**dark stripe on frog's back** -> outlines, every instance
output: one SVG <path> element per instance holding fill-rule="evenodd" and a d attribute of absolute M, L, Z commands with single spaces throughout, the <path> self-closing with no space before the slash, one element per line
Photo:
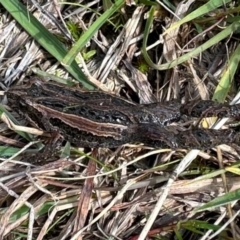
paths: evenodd
<path fill-rule="evenodd" d="M 90 120 L 101 123 L 106 123 L 121 124 L 126 126 L 131 124 L 142 123 L 156 123 L 160 125 L 163 125 L 176 118 L 178 114 L 172 110 L 168 112 L 158 112 L 158 110 L 154 103 L 152 107 L 146 108 L 142 105 L 137 104 L 133 107 L 117 106 L 109 103 L 109 105 L 102 104 L 97 101 L 76 102 L 68 102 L 68 100 L 64 100 L 60 97 L 42 97 L 33 99 L 31 101 L 57 111 L 83 117 Z"/>
<path fill-rule="evenodd" d="M 58 97 L 53 98 L 51 97 L 43 97 L 45 98 L 40 98 L 34 99 L 35 104 L 36 103 L 55 110 L 61 112 L 83 117 L 84 118 L 89 119 L 96 122 L 103 123 L 113 123 L 117 124 L 128 125 L 132 123 L 132 121 L 127 114 L 111 107 L 112 108 L 106 108 L 102 106 L 96 106 L 94 107 L 88 104 L 88 102 L 74 103 L 68 103 L 68 101 L 66 101 Z"/>
<path fill-rule="evenodd" d="M 52 118 L 48 121 L 54 126 L 61 126 L 61 128 L 59 128 L 59 133 L 63 136 L 65 140 L 69 141 L 79 147 L 88 147 L 92 148 L 93 147 L 97 147 L 110 148 L 117 147 L 131 141 L 131 138 L 128 132 L 128 130 L 124 130 L 121 135 L 121 139 L 116 140 L 112 137 L 108 137 L 98 136 L 93 134 L 86 131 L 83 131 L 73 127 L 71 128 L 65 123 L 59 119 L 54 119 Z"/>
<path fill-rule="evenodd" d="M 121 98 L 109 93 L 100 91 L 83 91 L 77 88 L 70 87 L 65 85 L 62 85 L 54 83 L 45 83 L 47 89 L 49 90 L 56 95 L 69 98 L 70 101 L 78 102 L 82 102 L 98 100 L 99 104 L 101 103 L 102 104 L 109 105 L 109 104 L 117 106 L 123 106 L 128 107 L 135 106 L 135 104 L 122 98 Z M 46 88 L 43 85 L 44 89 Z"/>

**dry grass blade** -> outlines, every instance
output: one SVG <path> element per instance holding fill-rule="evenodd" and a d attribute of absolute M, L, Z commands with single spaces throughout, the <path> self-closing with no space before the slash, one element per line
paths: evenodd
<path fill-rule="evenodd" d="M 2 4 L 13 16 L 26 30 L 29 34 L 33 36 L 36 40 L 40 44 L 59 61 L 61 62 L 66 54 L 67 54 L 67 50 L 60 41 L 45 28 L 31 13 L 26 10 L 25 6 L 20 3 L 19 1 L 15 0 L 8 1 L 0 1 Z M 67 65 L 64 62 L 63 65 L 67 71 L 73 75 L 77 80 L 81 81 L 86 88 L 93 89 L 93 87 L 87 80 L 85 76 L 74 60 L 71 64 Z M 20 68 L 18 72 L 15 73 L 15 75 L 24 70 Z M 30 62 L 27 64 L 30 65 Z"/>
<path fill-rule="evenodd" d="M 45 133 L 43 132 L 45 131 L 34 128 L 27 127 L 23 126 L 19 126 L 13 123 L 9 117 L 4 113 L 1 116 L 1 120 L 7 124 L 8 128 L 13 130 L 15 131 L 19 131 L 28 133 L 36 135 L 42 135 Z"/>
<path fill-rule="evenodd" d="M 86 179 L 80 196 L 78 206 L 77 215 L 75 221 L 74 228 L 74 232 L 76 232 L 83 228 L 85 224 L 88 213 L 89 205 L 92 193 L 94 186 L 94 180 L 93 178 L 89 178 L 87 179 Z M 93 162 L 89 162 L 89 164 L 87 170 L 88 175 L 94 175 L 96 170 L 96 163 L 92 161 Z"/>

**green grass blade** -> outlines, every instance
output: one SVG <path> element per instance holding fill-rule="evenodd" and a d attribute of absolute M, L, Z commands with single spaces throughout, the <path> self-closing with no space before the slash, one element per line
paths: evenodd
<path fill-rule="evenodd" d="M 178 58 L 171 62 L 159 65 L 153 63 L 146 50 L 147 44 L 147 37 L 149 34 L 152 23 L 153 22 L 155 7 L 152 7 L 149 13 L 149 17 L 147 21 L 144 35 L 142 51 L 144 57 L 146 61 L 149 65 L 151 67 L 158 70 L 164 70 L 172 68 L 186 61 L 195 56 L 214 45 L 218 43 L 222 40 L 227 37 L 240 28 L 240 24 L 239 22 L 235 22 L 227 27 L 216 35 L 200 46 L 196 48 L 190 52 Z"/>
<path fill-rule="evenodd" d="M 82 49 L 86 44 L 98 30 L 115 12 L 121 8 L 121 6 L 126 2 L 123 0 L 117 0 L 114 4 L 99 17 L 91 26 L 80 38 L 74 45 L 68 53 L 64 58 L 62 62 L 64 64 L 68 65 L 73 62 L 77 55 Z"/>
<path fill-rule="evenodd" d="M 198 208 L 195 209 L 195 212 L 198 212 L 207 210 L 211 208 L 214 208 L 231 203 L 233 201 L 239 200 L 240 198 L 240 191 L 238 188 L 237 190 L 227 193 L 219 197 L 217 197 L 211 201 Z"/>
<path fill-rule="evenodd" d="M 17 151 L 18 153 L 20 149 L 18 148 L 6 146 L 0 146 L 0 157 L 10 157 L 17 153 Z"/>
<path fill-rule="evenodd" d="M 229 3 L 227 2 L 231 2 L 231 0 L 224 0 L 226 1 L 220 0 L 211 0 L 207 2 L 207 3 L 193 11 L 185 17 L 179 21 L 175 23 L 162 34 L 164 35 L 168 33 L 174 29 L 181 26 L 181 25 L 185 23 L 193 20 L 194 19 L 212 11 L 223 5 Z"/>
<path fill-rule="evenodd" d="M 218 85 L 215 90 L 213 97 L 213 100 L 220 102 L 224 102 L 227 95 L 231 87 L 232 83 L 234 77 L 236 72 L 239 65 L 240 59 L 240 43 L 232 54 L 227 65 L 226 66 L 220 81 Z"/>
<path fill-rule="evenodd" d="M 3 6 L 30 35 L 44 48 L 53 56 L 60 62 L 62 63 L 63 58 L 67 55 L 67 50 L 63 44 L 52 34 L 48 30 L 29 12 L 27 10 L 24 5 L 23 5 L 17 0 L 10 0 L 6 1 L 4 0 L 0 0 L 0 2 Z M 94 87 L 87 79 L 77 64 L 76 61 L 72 61 L 72 63 L 68 65 L 69 64 L 62 64 L 65 69 L 77 80 L 81 82 L 83 86 L 89 89 L 94 89 Z"/>

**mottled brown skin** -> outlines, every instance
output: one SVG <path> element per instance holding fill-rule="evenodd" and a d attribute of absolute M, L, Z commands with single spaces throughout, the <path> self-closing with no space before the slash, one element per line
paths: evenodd
<path fill-rule="evenodd" d="M 85 91 L 52 82 L 45 82 L 39 79 L 35 79 L 25 85 L 13 87 L 6 92 L 10 106 L 28 119 L 31 124 L 49 132 L 58 132 L 62 137 L 78 146 L 85 147 L 117 147 L 126 143 L 140 142 L 152 147 L 187 148 L 198 148 L 203 149 L 210 148 L 223 143 L 239 143 L 240 134 L 231 129 L 224 130 L 196 129 L 184 131 L 177 131 L 167 124 L 170 122 L 177 121 L 182 115 L 186 115 L 200 118 L 213 116 L 222 117 L 239 117 L 240 113 L 240 104 L 230 106 L 226 104 L 218 103 L 211 101 L 193 101 L 185 104 L 181 104 L 175 100 L 163 103 L 141 104 L 133 103 L 111 94 L 97 91 Z"/>

